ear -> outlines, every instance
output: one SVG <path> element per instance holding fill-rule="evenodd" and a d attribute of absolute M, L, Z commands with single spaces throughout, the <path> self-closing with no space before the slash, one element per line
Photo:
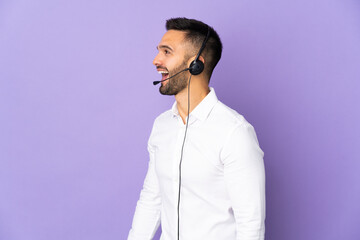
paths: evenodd
<path fill-rule="evenodd" d="M 199 59 L 199 60 L 203 62 L 205 66 L 205 60 L 200 54 Z"/>
<path fill-rule="evenodd" d="M 189 66 L 191 62 L 195 60 L 196 56 L 193 57 L 188 60 L 188 64 L 187 65 Z M 205 66 L 205 60 L 200 54 L 199 59 L 200 61 L 204 63 Z"/>

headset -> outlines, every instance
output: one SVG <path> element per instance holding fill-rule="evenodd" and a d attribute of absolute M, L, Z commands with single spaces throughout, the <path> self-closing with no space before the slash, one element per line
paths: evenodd
<path fill-rule="evenodd" d="M 189 67 L 180 71 L 173 75 L 172 76 L 160 81 L 153 81 L 153 85 L 156 85 L 162 82 L 170 79 L 185 71 L 189 71 L 191 75 L 198 75 L 202 73 L 204 69 L 204 64 L 199 58 L 205 47 L 208 40 L 210 36 L 210 27 L 208 27 L 208 29 L 207 34 L 199 50 L 195 59 L 191 62 Z"/>
<path fill-rule="evenodd" d="M 205 47 L 210 35 L 210 27 L 208 27 L 208 29 L 206 37 L 203 42 L 201 47 L 194 61 L 192 61 L 189 67 L 189 72 L 193 75 L 198 75 L 203 72 L 204 68 L 204 64 L 203 62 L 199 60 L 199 58 Z"/>

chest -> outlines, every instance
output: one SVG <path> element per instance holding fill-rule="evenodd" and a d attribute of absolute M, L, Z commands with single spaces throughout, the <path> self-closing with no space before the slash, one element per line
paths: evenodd
<path fill-rule="evenodd" d="M 211 182 L 215 182 L 223 178 L 223 166 L 221 162 L 220 155 L 222 144 L 222 137 L 220 133 L 210 126 L 198 126 L 189 126 L 186 135 L 185 141 L 184 142 L 185 130 L 185 126 L 180 126 L 164 129 L 163 131 L 159 131 L 153 140 L 153 144 L 155 147 L 155 167 L 157 175 L 161 185 L 173 183 L 177 183 L 179 178 L 180 164 L 181 161 L 181 178 L 184 185 L 188 184 L 195 187 L 208 187 Z"/>

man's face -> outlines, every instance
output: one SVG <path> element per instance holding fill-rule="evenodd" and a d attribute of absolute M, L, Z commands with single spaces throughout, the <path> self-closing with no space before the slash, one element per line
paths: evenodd
<path fill-rule="evenodd" d="M 157 47 L 158 51 L 159 51 L 153 62 L 156 67 L 158 72 L 162 75 L 162 80 L 172 76 L 175 74 L 188 67 L 188 49 L 189 43 L 184 42 L 185 32 L 173 30 L 169 30 L 169 31 L 165 33 L 158 46 Z M 159 90 L 161 94 L 166 95 L 175 95 L 187 87 L 187 79 L 190 74 L 186 71 L 172 78 L 161 83 Z"/>

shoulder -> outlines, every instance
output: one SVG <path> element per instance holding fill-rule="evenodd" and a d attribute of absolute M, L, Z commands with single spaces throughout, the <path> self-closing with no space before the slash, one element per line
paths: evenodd
<path fill-rule="evenodd" d="M 153 124 L 153 128 L 159 125 L 160 124 L 161 124 L 171 121 L 173 118 L 174 114 L 171 109 L 168 110 L 162 113 L 156 117 Z"/>
<path fill-rule="evenodd" d="M 221 154 L 222 159 L 226 159 L 230 155 L 234 154 L 238 156 L 258 156 L 260 160 L 264 155 L 264 153 L 260 147 L 254 127 L 246 120 L 244 116 L 224 104 L 220 102 L 217 108 L 215 113 L 219 119 L 220 117 L 223 125 L 225 125 L 226 133 L 224 136 Z"/>
<path fill-rule="evenodd" d="M 212 113 L 212 117 L 216 122 L 221 123 L 221 125 L 229 129 L 230 130 L 241 127 L 252 127 L 252 125 L 247 121 L 243 115 L 239 113 L 235 110 L 229 107 L 220 101 L 219 100 L 217 104 L 214 108 Z"/>
<path fill-rule="evenodd" d="M 254 143 L 258 144 L 255 130 L 253 126 L 247 121 L 243 115 L 219 101 L 218 101 L 212 110 L 207 120 L 207 126 L 216 137 L 214 141 L 218 143 L 222 147 L 228 145 L 232 142 L 240 143 L 245 141 Z"/>
<path fill-rule="evenodd" d="M 233 109 L 220 102 L 219 103 L 216 109 L 214 109 L 216 117 L 223 127 L 224 137 L 224 143 L 229 144 L 230 142 L 243 144 L 247 143 L 251 143 L 259 147 L 259 143 L 258 141 L 256 132 L 254 128 L 245 118 L 245 117 Z"/>
<path fill-rule="evenodd" d="M 155 118 L 149 139 L 149 142 L 151 142 L 155 139 L 160 137 L 169 132 L 174 128 L 175 121 L 174 120 L 174 114 L 172 110 L 171 109 L 162 113 Z"/>

